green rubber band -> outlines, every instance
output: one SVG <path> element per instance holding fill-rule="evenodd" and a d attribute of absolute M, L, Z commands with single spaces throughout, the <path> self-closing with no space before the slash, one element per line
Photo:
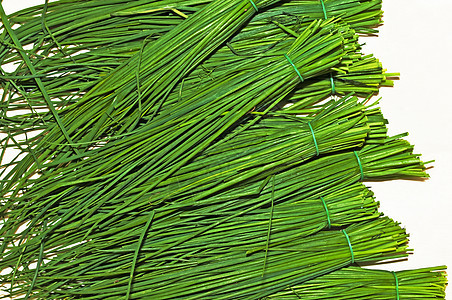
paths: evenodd
<path fill-rule="evenodd" d="M 330 73 L 331 88 L 331 92 L 333 95 L 336 94 L 335 84 L 334 82 L 332 73 Z"/>
<path fill-rule="evenodd" d="M 356 157 L 360 170 L 361 175 L 360 177 L 360 181 L 363 181 L 364 177 L 363 167 L 360 159 L 358 155 L 357 151 L 354 151 L 354 153 Z"/>
<path fill-rule="evenodd" d="M 342 231 L 345 236 L 348 243 L 351 255 L 351 264 L 353 264 L 355 262 L 354 255 L 350 239 L 348 235 L 345 230 L 342 230 Z"/>
<path fill-rule="evenodd" d="M 322 202 L 326 213 L 327 219 L 328 229 L 332 228 L 331 227 L 331 222 L 328 208 L 327 207 L 326 203 L 323 198 L 324 197 L 320 197 L 320 198 Z"/>
<path fill-rule="evenodd" d="M 257 13 L 258 11 L 258 9 L 255 3 L 251 0 L 248 1 L 252 4 L 252 5 L 256 11 Z"/>
<path fill-rule="evenodd" d="M 324 15 L 324 18 L 325 20 L 328 19 L 325 5 L 323 0 L 320 0 L 322 7 Z"/>
<path fill-rule="evenodd" d="M 319 156 L 320 153 L 319 152 L 318 144 L 317 143 L 313 129 L 309 121 L 308 124 L 308 125 L 310 129 L 313 139 L 316 150 L 316 156 Z"/>
<path fill-rule="evenodd" d="M 302 83 L 304 80 L 299 71 L 292 61 L 287 54 L 284 54 L 285 57 L 292 66 L 296 72 L 299 77 Z"/>
<path fill-rule="evenodd" d="M 398 276 L 397 278 L 396 272 L 392 272 L 393 275 L 395 279 L 396 293 L 396 299 L 399 300 L 400 300 L 399 289 Z"/>

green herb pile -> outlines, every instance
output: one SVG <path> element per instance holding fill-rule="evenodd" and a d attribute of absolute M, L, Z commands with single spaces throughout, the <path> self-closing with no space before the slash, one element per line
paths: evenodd
<path fill-rule="evenodd" d="M 357 265 L 406 259 L 410 252 L 407 231 L 397 222 L 379 212 L 379 203 L 363 181 L 428 179 L 427 168 L 403 134 L 387 136 L 387 122 L 373 97 L 384 86 L 392 86 L 397 73 L 388 73 L 376 57 L 362 52 L 359 36 L 376 35 L 382 22 L 381 0 L 163 0 L 159 1 L 91 0 L 59 0 L 6 15 L 0 3 L 1 30 L 0 37 L 1 139 L 0 194 L 0 280 L 4 296 L 19 299 L 445 299 L 445 266 L 397 272 L 369 270 Z M 18 155 L 7 159 L 13 148 Z"/>

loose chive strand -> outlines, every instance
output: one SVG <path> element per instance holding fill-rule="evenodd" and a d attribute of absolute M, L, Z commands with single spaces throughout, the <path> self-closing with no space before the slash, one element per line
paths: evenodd
<path fill-rule="evenodd" d="M 137 245 L 136 248 L 133 259 L 132 267 L 131 268 L 127 291 L 125 298 L 125 299 L 129 299 L 132 289 L 133 279 L 137 261 L 143 241 L 147 232 L 148 231 L 154 217 L 156 211 L 152 211 L 146 224 L 143 230 Z"/>

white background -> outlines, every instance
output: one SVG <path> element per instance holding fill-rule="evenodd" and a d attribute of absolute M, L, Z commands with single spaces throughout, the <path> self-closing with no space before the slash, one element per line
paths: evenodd
<path fill-rule="evenodd" d="M 381 204 L 381 209 L 385 214 L 402 223 L 410 234 L 410 247 L 414 249 L 414 254 L 406 261 L 384 267 L 393 270 L 432 266 L 447 265 L 452 269 L 452 114 L 452 38 L 450 16 L 452 12 L 452 0 L 399 0 L 393 1 L 383 0 L 384 24 L 380 29 L 379 38 L 366 38 L 365 52 L 374 53 L 388 70 L 401 73 L 400 80 L 395 82 L 395 87 L 380 89 L 382 111 L 389 122 L 389 133 L 394 134 L 409 131 L 408 140 L 415 145 L 415 153 L 421 153 L 424 161 L 435 160 L 429 172 L 431 178 L 424 182 L 400 181 L 369 183 Z"/>
<path fill-rule="evenodd" d="M 425 182 L 398 181 L 377 183 L 369 183 L 381 204 L 381 209 L 385 214 L 402 223 L 410 234 L 410 245 L 414 250 L 414 254 L 406 261 L 394 264 L 384 265 L 386 269 L 395 270 L 442 265 L 446 264 L 452 268 L 452 192 L 452 61 L 452 39 L 451 26 L 452 0 L 384 0 L 384 24 L 380 29 L 379 37 L 362 39 L 366 43 L 364 52 L 375 54 L 390 72 L 400 72 L 401 76 L 393 88 L 384 88 L 380 93 L 382 110 L 389 122 L 389 130 L 392 135 L 407 131 L 411 134 L 407 139 L 415 145 L 415 152 L 423 154 L 424 161 L 436 160 L 429 172 L 432 177 Z M 43 0 L 4 0 L 3 5 L 7 13 L 32 5 L 43 3 Z"/>

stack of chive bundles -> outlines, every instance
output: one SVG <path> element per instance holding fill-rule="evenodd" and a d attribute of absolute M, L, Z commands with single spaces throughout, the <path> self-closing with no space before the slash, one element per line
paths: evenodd
<path fill-rule="evenodd" d="M 373 97 L 381 87 L 392 86 L 397 73 L 388 73 L 375 56 L 361 53 L 360 35 L 376 35 L 382 17 L 381 0 L 135 0 L 58 0 L 6 15 L 0 3 L 1 29 L 0 37 L 1 133 L 0 281 L 3 295 L 15 299 L 383 299 L 445 299 L 445 266 L 395 272 L 368 269 L 358 266 L 404 259 L 409 255 L 408 234 L 399 223 L 379 212 L 373 192 L 362 182 L 427 178 L 426 166 L 402 135 L 387 136 L 387 122 Z"/>

